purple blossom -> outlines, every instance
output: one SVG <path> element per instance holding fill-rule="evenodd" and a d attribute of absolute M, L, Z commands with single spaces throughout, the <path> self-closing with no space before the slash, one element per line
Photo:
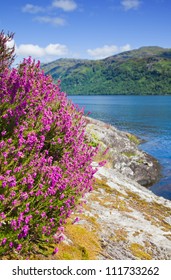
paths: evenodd
<path fill-rule="evenodd" d="M 7 131 L 5 131 L 5 130 L 1 132 L 2 137 L 3 136 L 6 135 Z"/>
<path fill-rule="evenodd" d="M 97 164 L 101 167 L 105 165 L 106 164 L 106 160 L 104 160 L 100 162 Z"/>
<path fill-rule="evenodd" d="M 8 144 L 11 144 L 12 143 L 12 139 L 10 137 L 7 141 Z"/>
<path fill-rule="evenodd" d="M 23 158 L 24 156 L 23 152 L 19 151 L 17 154 L 17 156 Z"/>
<path fill-rule="evenodd" d="M 1 245 L 5 245 L 7 240 L 7 238 L 3 238 L 2 243 L 1 241 Z"/>
<path fill-rule="evenodd" d="M 16 194 L 16 192 L 15 191 L 11 191 L 10 195 L 12 196 L 10 197 L 14 197 Z"/>
<path fill-rule="evenodd" d="M 73 224 L 78 222 L 80 220 L 79 217 L 76 217 L 73 222 Z"/>
<path fill-rule="evenodd" d="M 43 218 L 47 217 L 45 212 L 42 212 L 41 215 L 42 219 Z"/>
<path fill-rule="evenodd" d="M 32 215 L 30 215 L 26 217 L 25 220 L 25 224 L 29 224 L 30 220 L 32 219 Z"/>
<path fill-rule="evenodd" d="M 18 204 L 18 200 L 16 199 L 12 201 L 12 206 L 14 206 Z"/>
<path fill-rule="evenodd" d="M 14 245 L 13 242 L 10 242 L 9 245 L 10 248 L 13 248 Z"/>
<path fill-rule="evenodd" d="M 11 222 L 11 226 L 14 227 L 16 227 L 17 223 L 16 220 L 12 220 Z"/>
<path fill-rule="evenodd" d="M 0 143 L 0 148 L 4 148 L 6 144 L 4 140 L 3 139 Z"/>
<path fill-rule="evenodd" d="M 60 200 L 62 200 L 65 196 L 66 195 L 62 194 L 60 196 Z"/>
<path fill-rule="evenodd" d="M 0 179 L 1 181 L 4 180 L 5 177 L 1 175 L 0 174 Z"/>
<path fill-rule="evenodd" d="M 6 173 L 8 175 L 13 171 L 11 170 L 7 170 Z"/>
<path fill-rule="evenodd" d="M 18 245 L 16 249 L 18 251 L 20 251 L 22 248 L 22 244 L 18 244 Z"/>
<path fill-rule="evenodd" d="M 0 216 L 3 220 L 4 218 L 5 220 L 6 216 L 3 211 L 2 213 L 1 211 Z"/>
<path fill-rule="evenodd" d="M 6 198 L 5 197 L 2 193 L 2 195 L 0 195 L 0 201 L 2 201 Z"/>
<path fill-rule="evenodd" d="M 42 229 L 42 234 L 46 234 L 47 230 L 46 226 L 43 226 Z"/>
<path fill-rule="evenodd" d="M 27 192 L 23 192 L 23 194 L 22 192 L 20 196 L 21 200 L 27 200 L 28 196 L 29 197 Z"/>
<path fill-rule="evenodd" d="M 55 255 L 57 252 L 58 254 L 59 249 L 56 247 L 53 252 L 52 254 Z"/>

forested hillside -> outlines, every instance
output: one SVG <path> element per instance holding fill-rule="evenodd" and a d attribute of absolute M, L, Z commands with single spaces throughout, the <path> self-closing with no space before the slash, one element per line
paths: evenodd
<path fill-rule="evenodd" d="M 129 94 L 144 95 L 148 94 L 152 95 L 161 94 L 171 94 L 171 49 L 166 49 L 158 47 L 143 47 L 136 50 L 128 51 L 100 60 L 65 59 L 59 59 L 50 63 L 42 65 L 43 68 L 46 74 L 51 74 L 55 82 L 59 79 L 61 80 L 61 89 L 69 94 L 89 94 L 87 95 L 96 94 Z"/>

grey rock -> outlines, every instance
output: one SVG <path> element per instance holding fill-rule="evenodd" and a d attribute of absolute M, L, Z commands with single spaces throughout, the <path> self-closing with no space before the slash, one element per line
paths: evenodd
<path fill-rule="evenodd" d="M 148 187 L 152 185 L 158 181 L 161 175 L 160 174 L 161 168 L 157 160 L 139 149 L 138 144 L 142 141 L 133 135 L 129 133 L 121 131 L 112 126 L 105 123 L 104 122 L 86 117 L 87 122 L 86 131 L 87 137 L 91 142 L 96 144 L 100 146 L 101 152 L 105 151 L 105 149 L 109 148 L 107 160 L 111 162 L 111 166 L 114 170 L 118 171 L 122 174 L 144 186 Z"/>

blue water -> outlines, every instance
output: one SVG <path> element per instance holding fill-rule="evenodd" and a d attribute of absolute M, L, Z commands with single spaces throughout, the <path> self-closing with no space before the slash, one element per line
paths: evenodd
<path fill-rule="evenodd" d="M 140 148 L 153 156 L 159 161 L 162 167 L 162 176 L 159 182 L 152 186 L 151 189 L 155 194 L 159 195 L 171 200 L 171 96 L 121 96 L 123 95 L 115 96 L 69 96 L 72 101 L 80 107 L 85 107 L 85 113 L 91 112 L 90 116 L 111 124 L 122 130 L 130 132 L 145 140 L 145 142 L 139 146 Z"/>

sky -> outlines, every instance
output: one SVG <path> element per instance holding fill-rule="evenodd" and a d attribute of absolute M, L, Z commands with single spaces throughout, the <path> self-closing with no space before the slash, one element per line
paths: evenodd
<path fill-rule="evenodd" d="M 0 31 L 15 33 L 13 42 L 10 43 L 15 45 L 16 61 L 20 62 L 24 58 L 30 56 L 45 63 L 61 58 L 100 59 L 125 51 L 139 48 L 143 46 L 158 46 L 166 48 L 171 48 L 171 0 L 34 0 L 2 0 L 0 11 Z"/>

